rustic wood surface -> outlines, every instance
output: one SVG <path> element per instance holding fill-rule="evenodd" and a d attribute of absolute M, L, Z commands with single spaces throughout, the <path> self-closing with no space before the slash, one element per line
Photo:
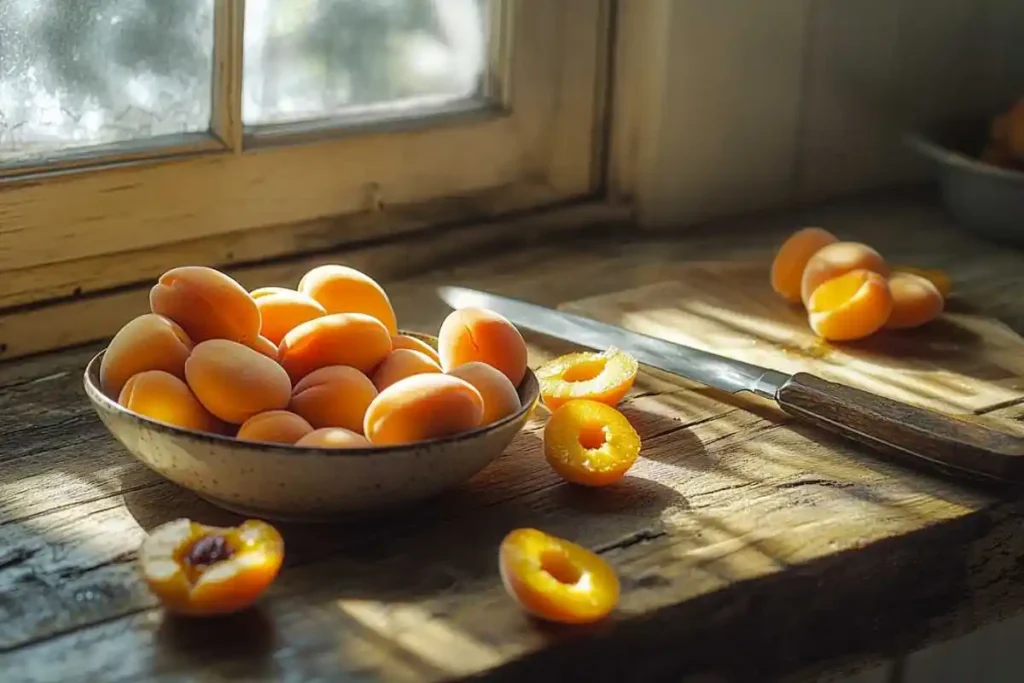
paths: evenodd
<path fill-rule="evenodd" d="M 20 360 L 0 367 L 0 681 L 246 681 L 433 680 L 464 676 L 480 680 L 773 680 L 805 680 L 837 667 L 859 666 L 1014 613 L 1024 606 L 1024 521 L 1016 497 L 936 478 L 877 459 L 868 450 L 796 423 L 772 407 L 652 374 L 643 375 L 623 408 L 644 439 L 643 456 L 621 485 L 585 492 L 561 482 L 542 461 L 539 415 L 505 455 L 458 492 L 380 522 L 334 527 L 283 526 L 288 553 L 285 571 L 257 610 L 213 623 L 167 619 L 136 577 L 135 551 L 147 528 L 183 515 L 218 524 L 236 519 L 157 477 L 130 457 L 103 429 L 81 392 L 81 371 L 96 346 Z M 1023 253 L 1000 249 L 963 236 L 922 199 L 881 198 L 818 207 L 649 240 L 635 234 L 564 241 L 502 253 L 454 252 L 447 266 L 387 286 L 404 327 L 433 331 L 448 311 L 431 290 L 439 283 L 475 286 L 551 305 L 666 280 L 684 261 L 762 258 L 788 231 L 810 222 L 870 242 L 895 261 L 947 268 L 954 278 L 958 306 L 1024 332 Z M 535 526 L 594 548 L 615 565 L 623 584 L 622 606 L 608 623 L 583 629 L 552 628 L 527 620 L 503 593 L 496 569 L 496 544 L 512 527 Z M 1012 402 L 975 419 L 1014 429 L 1022 408 Z M 531 336 L 531 365 L 569 347 Z"/>

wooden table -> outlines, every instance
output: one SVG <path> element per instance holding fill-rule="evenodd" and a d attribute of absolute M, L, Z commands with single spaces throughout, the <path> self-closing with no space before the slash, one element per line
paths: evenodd
<path fill-rule="evenodd" d="M 150 473 L 106 433 L 83 396 L 80 373 L 96 346 L 23 360 L 0 367 L 0 679 L 4 681 L 432 680 L 466 676 L 489 680 L 723 680 L 801 679 L 823 671 L 876 661 L 1019 610 L 1024 603 L 1024 523 L 1019 502 L 890 465 L 860 448 L 789 422 L 770 410 L 690 385 L 643 376 L 623 408 L 644 439 L 643 457 L 623 483 L 605 491 L 583 491 L 561 482 L 542 461 L 539 421 L 531 424 L 507 453 L 463 489 L 384 522 L 338 527 L 283 527 L 288 551 L 287 567 L 258 610 L 211 623 L 168 620 L 136 577 L 135 552 L 146 530 L 182 515 L 217 524 L 237 520 Z M 1024 254 L 981 243 L 957 232 L 922 198 L 887 198 L 842 203 L 666 236 L 598 235 L 496 254 L 466 254 L 429 273 L 388 286 L 405 327 L 434 330 L 448 310 L 433 296 L 432 285 L 446 281 L 485 288 L 549 304 L 662 280 L 680 261 L 730 257 L 768 249 L 795 227 L 810 221 L 871 242 L 894 258 L 949 270 L 962 300 L 1024 332 Z M 496 570 L 496 545 L 511 528 L 538 527 L 594 548 L 616 567 L 623 583 L 622 605 L 612 620 L 591 628 L 555 628 L 532 622 L 505 596 Z M 531 337 L 534 363 L 566 348 Z M 1013 418 L 1016 406 L 1005 406 L 996 416 Z"/>

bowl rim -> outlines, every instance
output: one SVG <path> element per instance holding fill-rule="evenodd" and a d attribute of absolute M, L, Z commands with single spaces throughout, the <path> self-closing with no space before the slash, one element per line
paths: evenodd
<path fill-rule="evenodd" d="M 523 379 L 516 388 L 517 394 L 523 389 L 529 390 L 529 395 L 517 411 L 494 422 L 468 431 L 438 438 L 397 445 L 362 447 L 349 449 L 311 446 L 300 446 L 270 442 L 240 440 L 235 437 L 185 428 L 158 421 L 130 410 L 107 396 L 93 380 L 93 374 L 99 377 L 99 365 L 108 347 L 104 346 L 86 365 L 83 375 L 83 385 L 90 400 L 101 405 L 106 409 L 128 418 L 152 430 L 204 442 L 244 448 L 255 448 L 290 456 L 369 457 L 415 451 L 431 447 L 471 440 L 490 432 L 496 431 L 527 416 L 533 409 L 540 397 L 539 381 L 528 366 Z M 399 329 L 398 334 L 414 337 L 424 341 L 436 343 L 436 337 Z"/>
<path fill-rule="evenodd" d="M 1024 171 L 1005 168 L 988 163 L 946 146 L 933 137 L 922 133 L 910 133 L 903 136 L 904 143 L 923 156 L 936 163 L 951 167 L 955 167 L 998 178 L 1017 184 L 1024 184 Z"/>

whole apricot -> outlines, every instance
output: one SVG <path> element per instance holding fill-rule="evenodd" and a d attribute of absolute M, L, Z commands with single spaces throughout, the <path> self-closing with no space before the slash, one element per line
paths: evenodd
<path fill-rule="evenodd" d="M 375 317 L 359 313 L 329 314 L 304 323 L 286 334 L 279 347 L 279 357 L 281 364 L 292 378 L 296 382 L 314 370 L 333 365 L 343 365 L 353 367 L 367 375 L 371 374 L 391 351 L 391 338 L 385 326 Z"/>
<path fill-rule="evenodd" d="M 378 394 L 367 410 L 364 422 L 364 433 L 373 445 L 396 445 L 443 437 L 480 427 L 483 415 L 483 400 L 478 390 L 466 381 L 447 374 L 417 374 L 399 381 Z"/>
<path fill-rule="evenodd" d="M 261 327 L 260 334 L 277 346 L 287 333 L 299 325 L 313 319 L 326 315 L 324 308 L 314 300 L 302 293 L 281 288 L 274 288 L 272 292 L 270 287 L 254 291 L 253 296 L 261 315 Z"/>
<path fill-rule="evenodd" d="M 259 333 L 261 323 L 260 314 L 255 302 L 249 294 L 238 282 L 221 272 L 211 268 L 199 266 L 186 266 L 172 269 L 163 274 L 150 293 L 150 304 L 153 312 L 165 316 L 180 325 L 195 344 L 211 339 L 226 339 L 238 342 L 244 342 L 256 337 Z"/>
<path fill-rule="evenodd" d="M 888 281 L 889 290 L 893 301 L 892 310 L 884 326 L 887 329 L 909 329 L 923 325 L 939 317 L 942 313 L 944 306 L 944 299 L 939 289 L 925 277 L 910 272 L 896 272 L 891 275 Z"/>
<path fill-rule="evenodd" d="M 834 242 L 818 250 L 808 261 L 803 273 L 801 284 L 801 298 L 805 305 L 816 288 L 824 282 L 838 277 L 854 270 L 864 270 L 877 273 L 884 278 L 889 275 L 889 268 L 880 254 L 872 248 L 864 244 L 853 242 Z"/>
<path fill-rule="evenodd" d="M 119 404 L 134 412 L 149 418 L 174 426 L 205 432 L 220 433 L 224 432 L 224 427 L 197 399 L 184 381 L 169 373 L 159 370 L 150 370 L 133 375 L 124 385 L 118 397 Z"/>
<path fill-rule="evenodd" d="M 236 342 L 216 338 L 196 345 L 184 368 L 189 387 L 207 410 L 217 417 L 229 423 L 240 424 L 259 413 L 288 408 L 292 387 L 288 375 L 280 365 L 256 351 Z"/>
<path fill-rule="evenodd" d="M 791 303 L 801 303 L 801 283 L 804 270 L 810 258 L 822 248 L 839 240 L 831 233 L 818 227 L 808 227 L 793 233 L 780 247 L 773 261 L 771 269 L 771 284 L 775 292 Z"/>
<path fill-rule="evenodd" d="M 392 335 L 392 349 L 407 349 L 421 352 L 429 357 L 440 366 L 440 358 L 436 350 L 431 346 L 418 338 L 403 334 Z"/>
<path fill-rule="evenodd" d="M 342 428 L 322 428 L 309 433 L 300 439 L 295 445 L 301 447 L 335 448 L 342 449 L 371 447 L 371 443 L 361 434 Z"/>
<path fill-rule="evenodd" d="M 252 349 L 273 360 L 278 361 L 278 347 L 266 338 L 261 335 L 245 342 L 245 345 Z"/>
<path fill-rule="evenodd" d="M 273 410 L 254 415 L 245 421 L 238 430 L 236 438 L 246 441 L 292 444 L 313 431 L 313 427 L 305 420 L 294 413 L 284 410 Z"/>
<path fill-rule="evenodd" d="M 353 268 L 341 265 L 331 264 L 313 268 L 302 277 L 297 290 L 317 301 L 329 314 L 346 313 L 362 313 L 373 317 L 380 321 L 391 335 L 397 334 L 397 320 L 390 301 L 382 287 L 370 277 Z"/>
<path fill-rule="evenodd" d="M 480 393 L 483 400 L 483 415 L 481 424 L 487 425 L 495 422 L 518 411 L 521 404 L 516 388 L 506 376 L 494 367 L 482 362 L 470 362 L 452 369 L 449 374 L 464 380 L 475 387 Z"/>
<path fill-rule="evenodd" d="M 101 388 L 109 397 L 116 398 L 130 377 L 146 370 L 163 370 L 181 379 L 185 379 L 184 370 L 185 362 L 194 344 L 181 327 L 166 317 L 155 314 L 145 314 L 135 318 L 122 327 L 112 339 L 104 352 L 100 367 Z"/>
<path fill-rule="evenodd" d="M 328 366 L 314 371 L 306 376 L 295 385 L 289 409 L 305 418 L 314 428 L 341 427 L 357 433 L 362 433 L 365 414 L 370 404 L 377 396 L 378 392 L 370 379 L 357 369 L 346 366 Z"/>
<path fill-rule="evenodd" d="M 460 365 L 475 361 L 484 362 L 500 370 L 517 387 L 522 380 L 527 369 L 527 349 L 524 339 L 516 327 L 501 315 L 482 308 L 466 308 L 453 311 L 444 320 L 439 331 L 438 344 L 442 367 L 446 373 Z"/>
<path fill-rule="evenodd" d="M 416 374 L 429 373 L 438 373 L 442 372 L 440 365 L 421 352 L 408 349 L 392 350 L 376 370 L 373 375 L 372 379 L 377 390 L 381 391 L 400 380 Z"/>

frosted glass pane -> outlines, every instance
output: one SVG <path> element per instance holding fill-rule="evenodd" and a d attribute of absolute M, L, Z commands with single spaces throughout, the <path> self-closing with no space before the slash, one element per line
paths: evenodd
<path fill-rule="evenodd" d="M 176 133 L 204 131 L 209 128 L 213 63 L 213 0 L 0 0 L 0 163 L 44 159 L 55 152 Z"/>
<path fill-rule="evenodd" d="M 243 97 L 243 123 L 250 125 L 310 120 L 378 107 L 385 114 L 407 111 L 413 116 L 417 106 L 467 99 L 477 94 L 486 62 L 485 0 L 246 0 Z"/>

